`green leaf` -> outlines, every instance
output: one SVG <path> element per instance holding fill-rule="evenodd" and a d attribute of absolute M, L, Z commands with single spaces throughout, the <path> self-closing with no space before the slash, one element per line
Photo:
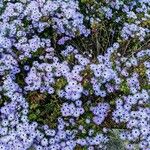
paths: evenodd
<path fill-rule="evenodd" d="M 125 145 L 124 144 L 119 137 L 119 130 L 117 129 L 113 130 L 111 133 L 110 140 L 107 145 L 107 149 L 110 150 L 125 150 Z"/>
<path fill-rule="evenodd" d="M 30 114 L 29 117 L 30 120 L 36 120 L 37 118 L 38 117 L 34 114 Z"/>

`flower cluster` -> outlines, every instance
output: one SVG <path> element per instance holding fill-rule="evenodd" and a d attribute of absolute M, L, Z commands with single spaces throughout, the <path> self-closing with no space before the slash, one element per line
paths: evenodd
<path fill-rule="evenodd" d="M 65 34 L 66 38 L 62 37 L 61 42 L 59 41 L 57 42 L 61 43 L 66 40 L 68 40 L 73 37 L 77 34 L 79 35 L 83 35 L 87 36 L 90 32 L 83 24 L 83 15 L 79 11 L 78 4 L 79 3 L 71 0 L 65 1 L 39 1 L 33 0 L 35 1 L 26 1 L 25 3 L 21 2 L 11 3 L 12 2 L 7 2 L 4 10 L 0 17 L 1 20 L 0 25 L 0 48 L 11 53 L 13 53 L 18 56 L 21 61 L 25 57 L 31 58 L 31 54 L 35 52 L 40 49 L 49 48 L 51 47 L 51 36 L 54 33 L 44 33 L 44 31 L 51 30 L 60 36 L 60 37 Z M 18 53 L 14 53 L 15 50 Z"/>
<path fill-rule="evenodd" d="M 138 25 L 134 24 L 130 24 L 126 23 L 123 28 L 122 31 L 121 36 L 125 39 L 127 40 L 128 39 L 132 37 L 137 37 L 142 41 L 144 41 L 144 39 L 148 32 L 149 34 L 150 30 L 146 28 L 140 27 Z"/>
<path fill-rule="evenodd" d="M 108 149 L 113 129 L 119 129 L 120 140 L 125 141 L 125 149 L 130 150 L 137 148 L 143 150 L 150 150 L 150 56 L 149 41 L 144 43 L 150 32 L 149 25 L 150 0 L 128 1 L 122 1 L 118 0 L 101 2 L 93 1 L 89 4 L 87 1 L 59 0 L 29 0 L 11 1 L 7 0 L 5 1 L 0 1 L 0 150 L 25 150 L 29 149 L 42 150 L 70 150 L 81 149 L 94 150 L 98 149 L 103 150 Z M 111 34 L 106 43 L 105 39 L 106 34 Z M 105 25 L 108 25 L 108 32 L 103 30 Z M 101 30 L 104 37 L 99 37 L 99 30 Z M 97 48 L 92 47 L 94 42 Z M 103 38 L 102 42 L 98 40 Z M 89 48 L 87 45 L 88 40 Z"/>
<path fill-rule="evenodd" d="M 150 17 L 149 13 L 150 9 L 149 0 L 125 1 L 115 0 L 116 1 L 105 0 L 107 1 L 100 2 L 94 1 L 94 3 L 89 4 L 87 3 L 88 10 L 86 7 L 85 7 L 87 15 L 87 19 L 91 22 L 91 24 L 93 27 L 100 22 L 101 23 L 103 23 L 104 19 L 110 24 L 110 21 L 115 25 L 115 30 L 118 30 L 120 35 L 119 38 L 124 38 L 122 39 L 127 40 L 133 38 L 137 38 L 141 41 L 143 41 L 148 34 L 149 34 L 150 30 L 149 26 L 147 25 L 149 21 Z M 91 11 L 93 12 L 95 13 L 91 13 Z M 117 24 L 120 26 L 116 26 Z M 86 6 L 86 1 L 85 4 Z"/>
<path fill-rule="evenodd" d="M 69 104 L 67 103 L 63 103 L 61 110 L 62 114 L 62 116 L 69 116 L 78 117 L 84 113 L 84 109 L 80 106 L 81 107 L 76 107 L 73 103 Z"/>
<path fill-rule="evenodd" d="M 89 95 L 89 91 L 86 87 L 87 81 L 89 85 L 90 85 L 94 92 L 97 96 L 105 97 L 107 91 L 111 93 L 112 92 L 117 89 L 120 83 L 120 80 L 117 73 L 112 67 L 112 63 L 110 62 L 111 54 L 112 53 L 119 48 L 119 47 L 118 43 L 114 43 L 113 47 L 108 48 L 107 52 L 104 56 L 100 55 L 97 57 L 98 61 L 97 64 L 94 64 L 90 63 L 90 59 L 85 57 L 80 54 L 75 54 L 74 58 L 77 62 L 77 64 L 72 67 L 70 67 L 69 63 L 66 61 L 60 63 L 58 58 L 56 57 L 52 58 L 53 62 L 52 64 L 47 63 L 43 63 L 39 64 L 38 62 L 33 62 L 33 66 L 30 70 L 25 80 L 27 85 L 24 90 L 30 91 L 39 90 L 45 92 L 46 90 L 50 94 L 54 93 L 54 88 L 55 84 L 59 81 L 58 77 L 63 77 L 62 79 L 64 83 L 64 86 L 60 87 L 58 88 L 60 89 L 55 89 L 60 97 L 64 97 L 67 99 L 74 100 L 78 100 L 81 96 L 82 94 Z M 110 85 L 107 82 L 112 81 L 113 79 L 116 84 L 116 86 Z M 107 83 L 107 84 L 105 86 L 106 90 L 101 87 L 106 83 Z M 90 72 L 90 74 L 87 73 Z M 80 75 L 83 74 L 83 76 Z"/>
<path fill-rule="evenodd" d="M 8 54 L 3 54 L 1 55 L 0 64 L 0 75 L 5 75 L 5 73 L 9 71 L 12 77 L 16 77 L 14 75 L 20 72 L 20 71 L 17 60 L 15 58 L 14 59 L 12 55 Z"/>
<path fill-rule="evenodd" d="M 139 138 L 140 139 L 139 146 L 141 149 L 145 149 L 150 146 L 149 143 L 149 136 L 150 138 L 149 130 L 150 126 L 149 125 L 150 118 L 149 116 L 150 110 L 149 108 L 145 108 L 142 106 L 148 102 L 149 104 L 149 95 L 147 91 L 145 90 L 144 89 L 141 93 L 139 92 L 134 95 L 130 95 L 117 100 L 116 103 L 116 111 L 113 112 L 113 119 L 118 123 L 126 123 L 127 128 L 129 129 L 128 131 L 124 131 L 120 136 L 121 136 L 121 139 L 130 141 L 132 144 L 126 146 L 128 147 L 130 146 L 131 148 L 134 147 L 134 144 L 138 143 Z M 136 106 L 139 105 L 136 109 L 134 107 Z"/>
<path fill-rule="evenodd" d="M 107 116 L 108 114 L 109 109 L 110 111 L 110 107 L 108 103 L 99 103 L 98 106 L 94 107 L 91 107 L 90 109 L 93 113 L 94 114 L 93 121 L 98 125 L 100 125 L 104 120 Z"/>

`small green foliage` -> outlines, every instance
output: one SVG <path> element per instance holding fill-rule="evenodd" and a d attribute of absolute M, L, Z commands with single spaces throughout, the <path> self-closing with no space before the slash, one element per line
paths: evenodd
<path fill-rule="evenodd" d="M 39 56 L 44 54 L 45 52 L 46 51 L 42 48 L 38 48 L 40 49 L 36 49 L 38 50 L 34 52 L 31 52 L 32 56 L 32 59 L 28 58 L 29 57 L 24 57 L 23 60 L 22 60 L 19 62 L 23 65 L 27 63 L 30 64 L 32 64 L 33 61 L 38 60 L 39 60 Z"/>
<path fill-rule="evenodd" d="M 83 78 L 81 82 L 82 85 L 84 89 L 88 90 L 92 96 L 93 93 L 94 94 L 93 88 L 92 87 L 89 81 L 91 78 L 93 74 L 88 65 L 87 69 L 81 72 L 81 75 Z"/>
<path fill-rule="evenodd" d="M 24 77 L 25 79 L 25 74 L 24 73 L 20 73 L 16 75 L 16 82 L 20 85 L 18 86 L 24 87 L 25 86 Z"/>
<path fill-rule="evenodd" d="M 55 128 L 57 124 L 57 119 L 60 115 L 61 114 L 60 110 L 61 106 L 61 102 L 60 101 L 56 95 L 49 95 L 46 93 L 44 93 L 42 94 L 36 91 L 34 92 L 30 92 L 27 97 L 28 100 L 30 105 L 29 106 L 29 120 L 32 121 L 36 121 L 41 124 L 46 124 L 50 126 L 51 128 Z"/>
<path fill-rule="evenodd" d="M 110 105 L 113 105 L 114 107 L 115 103 L 115 99 L 113 99 L 110 101 Z"/>
<path fill-rule="evenodd" d="M 57 90 L 59 90 L 63 88 L 63 86 L 64 88 L 67 83 L 67 80 L 65 78 L 61 77 L 62 78 L 57 79 L 54 85 L 54 88 Z"/>
<path fill-rule="evenodd" d="M 145 84 L 147 85 L 143 84 L 142 88 L 148 90 L 150 90 L 150 84 Z"/>
<path fill-rule="evenodd" d="M 75 60 L 75 58 L 73 54 L 71 54 L 67 56 L 66 60 L 71 63 L 73 63 Z"/>
<path fill-rule="evenodd" d="M 123 143 L 119 137 L 119 130 L 117 129 L 114 130 L 113 129 L 111 133 L 110 136 L 111 134 L 110 139 L 107 145 L 108 150 L 125 150 L 125 147 Z"/>
<path fill-rule="evenodd" d="M 38 57 L 43 54 L 44 54 L 45 50 L 43 48 L 39 48 L 38 50 L 32 53 L 32 57 Z"/>
<path fill-rule="evenodd" d="M 85 89 L 89 90 L 90 94 L 92 95 L 94 92 L 94 90 L 93 90 L 91 85 L 87 79 L 85 79 L 82 83 L 82 85 Z"/>
<path fill-rule="evenodd" d="M 82 146 L 77 145 L 75 149 L 76 150 L 87 150 L 86 146 L 80 147 Z"/>
<path fill-rule="evenodd" d="M 142 22 L 142 26 L 145 27 L 150 27 L 150 20 L 146 20 Z"/>
<path fill-rule="evenodd" d="M 31 146 L 31 147 L 26 150 L 37 150 L 35 148 Z"/>
<path fill-rule="evenodd" d="M 81 3 L 88 3 L 89 0 L 81 0 Z"/>
<path fill-rule="evenodd" d="M 32 113 L 30 114 L 29 115 L 29 120 L 32 121 L 33 121 L 37 120 L 38 116 L 36 114 Z"/>
<path fill-rule="evenodd" d="M 9 98 L 7 96 L 3 95 L 1 95 L 0 102 L 0 107 L 4 105 L 3 104 L 6 102 L 9 102 Z"/>
<path fill-rule="evenodd" d="M 24 27 L 28 27 L 29 23 L 29 21 L 25 19 L 24 18 L 23 23 Z"/>
<path fill-rule="evenodd" d="M 121 84 L 120 91 L 121 89 L 121 93 L 122 92 L 125 94 L 129 94 L 130 92 L 130 90 L 128 86 L 127 81 L 123 80 Z"/>
<path fill-rule="evenodd" d="M 136 73 L 137 72 L 142 78 L 145 77 L 146 73 L 146 69 L 143 63 L 142 62 L 139 66 L 134 69 Z"/>

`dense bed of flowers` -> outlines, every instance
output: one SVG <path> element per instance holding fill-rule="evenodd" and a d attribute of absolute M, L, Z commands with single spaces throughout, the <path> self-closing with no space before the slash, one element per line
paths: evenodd
<path fill-rule="evenodd" d="M 119 131 L 119 138 L 124 141 L 123 148 L 129 150 L 150 150 L 150 48 L 149 44 L 150 30 L 150 0 L 121 0 L 109 1 L 109 0 L 98 2 L 95 0 L 22 0 L 3 1 L 0 1 L 0 150 L 95 150 L 105 150 L 109 149 L 109 141 L 112 139 L 114 130 Z"/>

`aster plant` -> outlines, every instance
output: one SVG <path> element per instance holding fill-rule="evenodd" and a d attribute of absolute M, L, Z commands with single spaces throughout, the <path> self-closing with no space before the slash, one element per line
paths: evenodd
<path fill-rule="evenodd" d="M 45 0 L 0 0 L 0 150 L 118 150 L 150 150 L 150 39 L 150 0 Z"/>

